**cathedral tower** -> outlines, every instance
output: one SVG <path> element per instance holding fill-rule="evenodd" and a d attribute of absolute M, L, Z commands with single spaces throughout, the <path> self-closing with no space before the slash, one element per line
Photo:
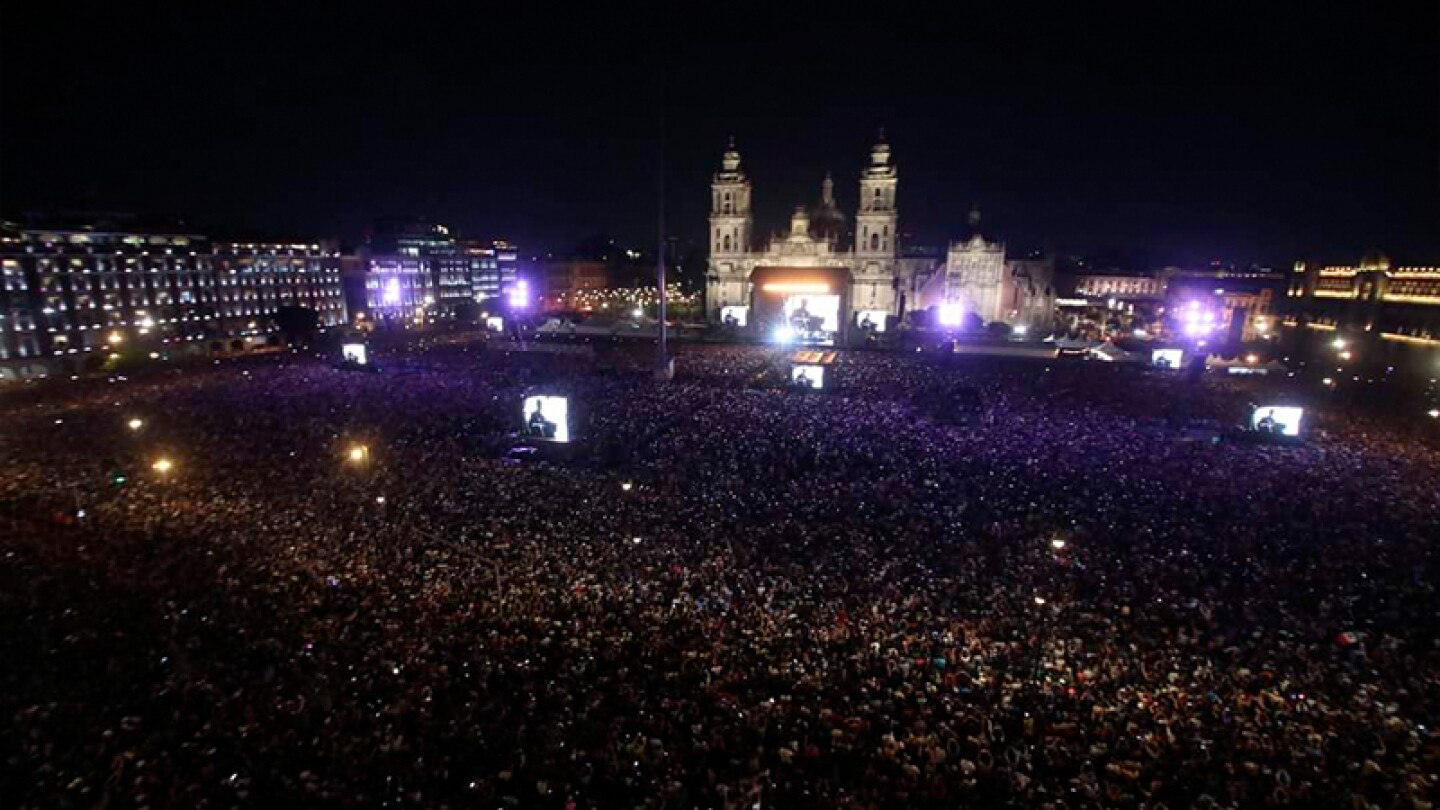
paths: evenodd
<path fill-rule="evenodd" d="M 891 161 L 891 153 L 882 129 L 878 142 L 872 147 L 869 165 L 861 172 L 860 193 L 855 228 L 855 265 L 852 307 L 856 310 L 882 310 L 893 313 L 895 305 L 894 287 L 898 229 L 898 214 L 896 203 L 898 177 L 896 168 Z"/>
<path fill-rule="evenodd" d="M 747 280 L 742 263 L 751 248 L 753 219 L 750 181 L 741 168 L 741 158 L 732 136 L 723 157 L 721 170 L 715 173 L 712 182 L 712 205 L 710 217 L 709 262 L 707 278 L 707 306 L 712 312 L 723 306 L 747 304 L 744 286 Z"/>

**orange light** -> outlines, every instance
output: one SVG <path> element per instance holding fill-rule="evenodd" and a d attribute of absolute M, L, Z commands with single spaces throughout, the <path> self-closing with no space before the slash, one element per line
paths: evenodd
<path fill-rule="evenodd" d="M 799 293 L 822 294 L 830 292 L 830 286 L 824 283 L 816 282 L 775 282 L 762 285 L 762 290 L 766 292 L 787 293 Z"/>

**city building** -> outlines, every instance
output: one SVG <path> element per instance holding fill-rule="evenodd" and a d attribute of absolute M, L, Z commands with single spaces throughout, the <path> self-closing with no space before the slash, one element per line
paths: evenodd
<path fill-rule="evenodd" d="M 413 257 L 388 254 L 369 257 L 366 262 L 365 286 L 367 319 L 374 323 L 397 322 L 424 322 L 426 308 L 435 304 L 436 296 L 432 261 L 427 257 Z"/>
<path fill-rule="evenodd" d="M 1076 277 L 1075 295 L 1079 297 L 1104 302 L 1112 299 L 1129 303 L 1142 302 L 1162 302 L 1166 295 L 1168 275 L 1162 272 L 1157 274 L 1137 275 L 1105 274 L 1084 274 Z"/>
<path fill-rule="evenodd" d="M 518 250 L 512 245 L 502 240 L 487 242 L 471 240 L 458 242 L 459 253 L 466 259 L 471 296 L 478 302 L 500 297 L 509 290 L 519 276 Z"/>
<path fill-rule="evenodd" d="M 219 241 L 182 227 L 161 228 L 139 227 L 120 219 L 83 218 L 62 222 L 6 223 L 0 237 L 0 373 L 11 378 L 97 367 L 110 355 L 140 343 L 166 353 L 191 345 L 211 351 L 238 351 L 262 344 L 277 329 L 272 318 L 282 306 L 304 307 L 315 311 L 322 327 L 345 323 L 346 310 L 337 255 L 314 241 Z"/>
<path fill-rule="evenodd" d="M 499 297 L 518 277 L 518 251 L 514 246 L 502 241 L 488 242 L 458 239 L 448 226 L 421 219 L 385 218 L 376 221 L 369 236 L 364 254 L 367 267 L 365 288 L 370 317 L 377 322 L 423 320 L 426 312 L 437 315 L 454 311 L 458 305 Z M 420 274 L 428 275 L 428 279 L 419 279 Z"/>
<path fill-rule="evenodd" d="M 1383 339 L 1429 345 L 1440 345 L 1440 266 L 1392 266 L 1389 257 L 1372 252 L 1355 265 L 1331 265 L 1302 261 L 1295 264 L 1286 289 L 1285 314 L 1288 324 L 1303 323 L 1314 327 L 1378 333 Z"/>
<path fill-rule="evenodd" d="M 1052 323 L 1056 304 L 1054 259 L 1008 259 L 1004 243 L 988 239 L 980 232 L 980 211 L 972 210 L 968 218 L 970 237 L 951 243 L 943 258 L 919 283 L 918 309 L 937 309 L 942 325 L 957 326 L 1001 322 L 1020 329 L 1048 329 Z"/>

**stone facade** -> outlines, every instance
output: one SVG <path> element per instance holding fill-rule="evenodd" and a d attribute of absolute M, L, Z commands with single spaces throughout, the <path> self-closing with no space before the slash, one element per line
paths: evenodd
<path fill-rule="evenodd" d="M 806 275 L 812 269 L 844 288 L 828 291 L 842 297 L 841 332 L 865 311 L 899 315 L 898 289 L 903 288 L 897 261 L 898 210 L 896 204 L 898 174 L 891 160 L 890 146 L 882 138 L 872 147 L 869 163 L 859 178 L 860 199 L 855 220 L 854 244 L 848 244 L 843 215 L 834 202 L 832 180 L 827 176 L 823 185 L 821 203 L 812 212 L 800 206 L 791 218 L 789 233 L 763 244 L 755 244 L 751 181 L 741 167 L 741 157 L 732 140 L 723 157 L 721 169 L 713 178 L 706 298 L 707 313 L 712 322 L 720 322 L 722 308 L 736 306 L 755 307 L 757 290 L 752 278 L 757 270 L 780 286 L 788 275 L 818 283 Z"/>

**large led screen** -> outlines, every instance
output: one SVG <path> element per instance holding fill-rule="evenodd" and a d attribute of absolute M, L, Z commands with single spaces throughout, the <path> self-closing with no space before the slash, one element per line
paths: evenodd
<path fill-rule="evenodd" d="M 342 345 L 342 357 L 345 362 L 351 363 L 362 366 L 367 364 L 367 350 L 365 345 L 360 343 L 348 343 Z"/>
<path fill-rule="evenodd" d="M 567 442 L 571 439 L 568 423 L 568 398 L 561 396 L 531 396 L 525 398 L 523 406 L 524 434 L 531 438 L 562 442 Z"/>
<path fill-rule="evenodd" d="M 819 365 L 797 364 L 791 367 L 791 383 L 796 386 L 819 390 L 824 389 L 826 367 Z"/>
<path fill-rule="evenodd" d="M 1161 368 L 1177 369 L 1181 367 L 1183 360 L 1183 350 L 1179 349 L 1156 349 L 1151 351 L 1152 363 L 1153 366 Z"/>
<path fill-rule="evenodd" d="M 839 318 L 840 296 L 831 294 L 800 294 L 787 296 L 784 301 L 783 310 L 786 325 L 792 330 L 796 339 L 803 341 L 823 341 L 832 339 L 839 330 Z"/>
<path fill-rule="evenodd" d="M 1299 435 L 1304 412 L 1304 408 L 1294 407 L 1268 406 L 1256 409 L 1252 418 L 1252 428 L 1257 431 L 1267 433 L 1277 433 L 1285 436 L 1294 437 Z"/>

